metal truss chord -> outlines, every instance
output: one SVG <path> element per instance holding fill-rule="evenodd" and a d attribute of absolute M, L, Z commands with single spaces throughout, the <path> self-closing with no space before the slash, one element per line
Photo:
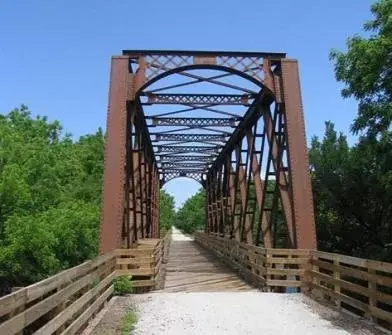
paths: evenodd
<path fill-rule="evenodd" d="M 147 104 L 171 104 L 194 105 L 240 105 L 249 106 L 249 100 L 255 97 L 249 94 L 183 94 L 159 94 L 147 93 Z"/>
<path fill-rule="evenodd" d="M 236 127 L 236 121 L 240 121 L 240 118 L 161 118 L 151 117 L 152 121 L 152 125 L 157 126 L 157 125 L 162 126 L 188 126 L 193 127 L 191 126 L 202 127 Z"/>
<path fill-rule="evenodd" d="M 162 145 L 158 145 L 157 147 L 156 145 L 157 151 L 158 153 L 165 152 L 216 152 L 222 147 L 220 146 L 178 146 Z"/>
<path fill-rule="evenodd" d="M 158 158 L 158 162 L 164 163 L 169 162 L 183 162 L 188 161 L 205 162 L 209 162 L 209 163 L 213 161 L 214 157 L 208 156 L 195 155 L 193 156 L 161 156 L 163 157 L 159 160 Z"/>
<path fill-rule="evenodd" d="M 202 141 L 219 142 L 225 142 L 227 136 L 215 134 L 155 134 L 156 138 L 156 141 L 187 141 L 198 142 Z"/>
<path fill-rule="evenodd" d="M 208 166 L 205 162 L 204 164 L 202 163 L 197 162 L 195 163 L 190 163 L 172 162 L 163 162 L 162 165 L 162 167 L 167 168 L 173 167 L 175 168 L 179 167 L 180 168 L 207 168 Z"/>

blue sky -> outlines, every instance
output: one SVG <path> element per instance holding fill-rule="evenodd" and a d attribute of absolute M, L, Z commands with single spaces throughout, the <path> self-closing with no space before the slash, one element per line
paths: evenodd
<path fill-rule="evenodd" d="M 336 83 L 332 64 L 327 57 L 331 48 L 344 50 L 346 38 L 361 31 L 363 22 L 370 19 L 370 5 L 375 1 L 367 0 L 294 0 L 191 1 L 169 0 L 164 1 L 98 0 L 38 1 L 0 0 L 0 113 L 5 113 L 22 103 L 27 104 L 35 114 L 46 115 L 52 120 L 60 120 L 66 132 L 71 132 L 75 137 L 93 132 L 99 127 L 105 128 L 107 103 L 110 57 L 121 53 L 122 49 L 166 49 L 264 51 L 285 52 L 291 57 L 299 60 L 308 142 L 313 135 L 323 136 L 324 120 L 333 120 L 337 129 L 347 134 L 357 108 L 355 101 L 340 98 L 341 85 Z M 176 197 L 178 205 L 200 188 L 196 182 L 178 179 L 168 183 L 165 188 Z M 349 136 L 350 142 L 355 139 Z"/>

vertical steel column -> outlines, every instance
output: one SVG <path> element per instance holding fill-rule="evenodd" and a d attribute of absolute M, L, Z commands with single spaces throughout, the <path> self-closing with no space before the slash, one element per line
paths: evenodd
<path fill-rule="evenodd" d="M 140 136 L 138 131 L 136 130 L 134 147 L 132 155 L 133 155 L 133 175 L 135 190 L 135 217 L 137 234 L 137 239 L 143 238 L 143 230 L 141 204 L 141 185 L 140 162 L 140 155 L 139 150 L 140 152 L 139 146 Z"/>
<path fill-rule="evenodd" d="M 222 163 L 219 167 L 218 181 L 219 179 L 218 191 L 219 219 L 219 234 L 220 236 L 224 236 L 224 217 L 225 219 L 224 210 L 224 204 L 225 200 L 224 189 L 224 166 Z"/>
<path fill-rule="evenodd" d="M 286 125 L 285 129 L 287 138 L 288 154 L 288 165 L 290 173 L 294 223 L 295 229 L 296 247 L 302 249 L 316 249 L 317 245 L 315 224 L 314 220 L 313 203 L 311 184 L 309 172 L 309 167 L 308 154 L 305 133 L 305 127 L 300 86 L 297 61 L 282 59 L 282 83 L 284 100 Z"/>
<path fill-rule="evenodd" d="M 159 226 L 159 207 L 160 193 L 159 180 L 159 176 L 156 163 L 154 163 L 154 183 L 153 181 L 154 189 L 154 200 L 155 198 L 154 205 L 154 213 L 155 223 L 154 225 L 155 229 L 155 233 L 154 237 L 160 237 Z"/>
<path fill-rule="evenodd" d="M 229 174 L 228 181 L 229 186 L 228 193 L 228 206 L 227 210 L 228 224 L 228 234 L 230 238 L 234 238 L 234 222 L 235 218 L 233 214 L 234 214 L 235 210 L 235 199 L 236 195 L 235 180 L 235 174 L 232 165 L 231 159 L 232 153 L 229 154 L 231 155 L 227 157 L 226 165 L 227 167 L 227 173 Z"/>
<path fill-rule="evenodd" d="M 239 143 L 235 149 L 235 158 L 236 168 L 234 178 L 234 195 L 233 193 L 234 198 L 233 215 L 232 213 L 233 219 L 233 235 L 236 241 L 240 242 L 241 241 L 240 230 L 241 207 L 239 211 L 238 209 L 238 205 L 243 206 L 240 204 L 238 204 L 238 198 L 240 198 L 238 194 L 238 187 L 240 183 L 241 156 L 241 143 Z"/>
<path fill-rule="evenodd" d="M 247 142 L 246 158 L 245 165 L 244 173 L 245 191 L 245 199 L 242 200 L 243 206 L 242 223 L 243 227 L 241 236 L 245 236 L 246 243 L 253 244 L 253 225 L 251 219 L 252 218 L 250 214 L 248 206 L 250 198 L 251 185 L 253 183 L 250 165 L 250 159 L 253 155 L 254 141 L 254 137 L 249 129 L 246 133 L 246 135 L 250 133 L 253 139 L 252 143 Z M 254 189 L 251 191 L 254 192 Z M 254 197 L 251 198 L 254 200 Z"/>
<path fill-rule="evenodd" d="M 236 155 L 238 174 L 238 181 L 240 196 L 240 211 L 238 217 L 238 221 L 239 237 L 242 242 L 243 237 L 242 233 L 246 228 L 250 224 L 247 222 L 246 207 L 245 209 L 246 203 L 246 196 L 247 198 L 246 189 L 246 179 L 244 165 L 246 166 L 246 163 L 242 163 L 242 145 L 241 145 L 239 150 L 236 151 Z M 248 241 L 249 236 L 246 236 L 247 243 L 251 243 L 251 236 Z M 242 143 L 242 139 L 241 142 Z"/>
<path fill-rule="evenodd" d="M 214 232 L 213 225 L 212 209 L 211 198 L 211 178 L 209 177 L 207 177 L 206 184 L 206 207 L 207 221 L 208 233 L 210 233 L 210 234 Z"/>
<path fill-rule="evenodd" d="M 265 134 L 263 132 L 262 137 L 262 141 L 260 151 L 260 158 L 258 161 L 256 152 L 254 150 L 251 159 L 251 172 L 253 177 L 255 193 L 256 197 L 256 208 L 259 213 L 259 217 L 262 216 L 262 226 L 258 228 L 259 230 L 256 239 L 256 243 L 260 242 L 259 241 L 260 235 L 263 240 L 265 248 L 271 248 L 271 240 L 269 228 L 267 224 L 266 212 L 262 210 L 262 200 L 264 196 L 263 189 L 263 183 L 260 175 L 261 171 L 261 167 L 264 149 L 265 138 Z M 250 143 L 254 143 L 254 137 L 253 139 L 250 133 L 247 136 L 248 146 Z M 259 223 L 259 220 L 255 221 Z"/>
<path fill-rule="evenodd" d="M 140 163 L 141 173 L 141 206 L 142 212 L 143 232 L 143 236 L 144 238 L 148 237 L 147 233 L 148 229 L 147 212 L 147 207 L 146 209 L 147 201 L 147 194 L 146 171 L 146 167 L 147 163 L 145 155 L 145 146 L 143 139 L 144 140 L 142 137 L 142 147 L 140 151 L 141 165 Z"/>
<path fill-rule="evenodd" d="M 110 85 L 107 124 L 107 136 L 105 146 L 105 154 L 102 203 L 102 213 L 100 239 L 100 253 L 104 254 L 115 248 L 120 248 L 122 243 L 122 229 L 124 214 L 124 202 L 125 198 L 124 185 L 126 181 L 125 170 L 124 168 L 126 159 L 126 141 L 127 117 L 126 106 L 128 95 L 128 91 L 131 84 L 128 69 L 129 58 L 126 56 L 113 57 L 111 63 Z"/>

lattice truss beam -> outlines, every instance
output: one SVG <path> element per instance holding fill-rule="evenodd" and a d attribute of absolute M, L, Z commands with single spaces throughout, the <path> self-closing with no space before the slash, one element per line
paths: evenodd
<path fill-rule="evenodd" d="M 243 94 L 242 95 L 236 94 L 159 94 L 147 93 L 146 95 L 148 99 L 145 104 L 170 104 L 193 105 L 240 105 L 249 106 L 251 100 L 255 98 L 255 95 Z"/>
<path fill-rule="evenodd" d="M 141 238 L 158 236 L 158 224 L 159 188 L 172 179 L 183 177 L 191 178 L 201 183 L 206 191 L 206 233 L 227 237 L 250 244 L 278 247 L 314 248 L 316 244 L 311 191 L 297 63 L 286 59 L 284 54 L 262 53 L 134 51 L 125 50 L 123 57 L 113 58 L 108 120 L 108 134 L 105 157 L 103 224 L 101 239 L 101 251 L 107 246 L 129 245 Z M 121 228 L 119 238 L 106 241 L 104 232 L 109 234 L 114 225 Z"/>

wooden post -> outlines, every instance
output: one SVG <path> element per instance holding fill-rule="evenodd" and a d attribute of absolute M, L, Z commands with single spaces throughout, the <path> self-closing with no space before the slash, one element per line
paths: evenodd
<path fill-rule="evenodd" d="M 339 255 L 334 255 L 333 258 L 333 262 L 335 269 L 333 273 L 334 279 L 335 279 L 334 288 L 334 292 L 340 294 L 340 286 L 339 282 L 340 278 L 340 267 L 339 269 L 340 264 L 339 259 Z M 336 306 L 339 308 L 341 307 L 341 303 L 340 299 L 336 299 L 335 302 Z"/>
<path fill-rule="evenodd" d="M 373 308 L 378 306 L 377 305 L 377 301 L 376 297 L 377 289 L 377 284 L 375 278 L 376 271 L 368 266 L 368 276 L 369 274 L 368 283 L 369 304 L 369 309 L 367 317 L 371 320 L 373 320 Z"/>

